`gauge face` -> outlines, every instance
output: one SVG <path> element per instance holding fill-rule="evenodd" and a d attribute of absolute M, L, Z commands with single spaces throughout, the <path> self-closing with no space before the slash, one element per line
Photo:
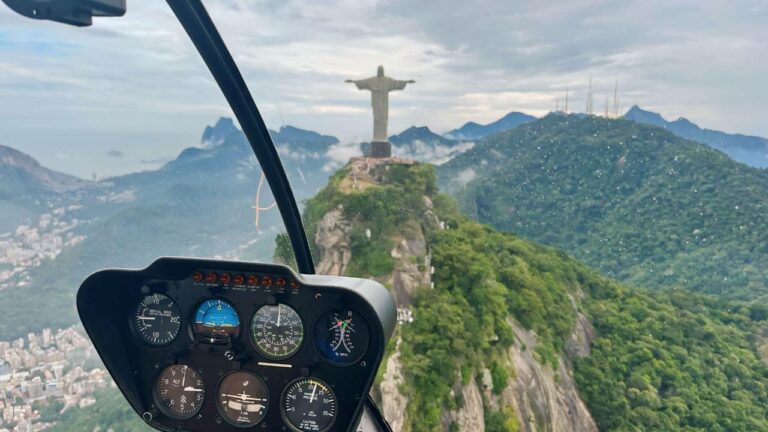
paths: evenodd
<path fill-rule="evenodd" d="M 365 354 L 368 348 L 370 337 L 368 326 L 366 322 L 358 313 L 351 310 L 334 310 L 324 313 L 316 322 L 314 328 L 314 338 L 316 347 L 319 353 L 332 363 L 340 365 L 350 365 L 359 361 Z"/>
<path fill-rule="evenodd" d="M 186 365 L 178 364 L 169 366 L 162 371 L 157 380 L 154 391 L 157 405 L 164 414 L 175 419 L 187 419 L 196 415 L 203 405 L 205 398 L 205 390 L 201 375 L 196 371 Z"/>
<path fill-rule="evenodd" d="M 304 329 L 301 319 L 295 310 L 283 304 L 264 306 L 255 313 L 251 326 L 252 339 L 258 352 L 271 360 L 282 360 L 290 357 L 298 351 L 304 338 Z"/>
<path fill-rule="evenodd" d="M 229 374 L 223 378 L 219 385 L 217 395 L 217 406 L 221 415 L 232 425 L 240 427 L 251 427 L 256 425 L 264 419 L 269 407 L 269 391 L 265 384 L 259 377 L 252 373 L 244 371 L 238 371 Z"/>
<path fill-rule="evenodd" d="M 142 341 L 150 345 L 157 346 L 165 345 L 171 343 L 177 336 L 181 327 L 181 316 L 179 308 L 173 300 L 165 295 L 156 293 L 144 296 L 139 303 L 136 308 L 133 319 L 136 331 Z"/>
<path fill-rule="evenodd" d="M 194 329 L 196 334 L 207 342 L 214 343 L 223 343 L 238 336 L 240 332 L 240 320 L 238 315 L 233 306 L 225 301 L 217 299 L 212 299 L 206 301 L 199 306 L 195 316 Z"/>
<path fill-rule="evenodd" d="M 337 404 L 335 395 L 329 386 L 320 380 L 313 378 L 306 378 L 295 381 L 284 390 L 282 398 L 282 417 L 294 431 L 305 432 L 325 432 L 332 426 L 336 416 Z"/>

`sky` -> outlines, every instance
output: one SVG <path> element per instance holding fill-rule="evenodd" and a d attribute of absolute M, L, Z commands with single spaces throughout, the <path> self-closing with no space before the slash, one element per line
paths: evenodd
<path fill-rule="evenodd" d="M 270 128 L 287 124 L 335 136 L 348 143 L 369 140 L 372 126 L 369 95 L 343 80 L 370 77 L 381 63 L 390 77 L 417 81 L 390 97 L 390 134 L 414 125 L 424 125 L 441 134 L 470 121 L 488 123 L 513 110 L 544 116 L 568 90 L 571 111 L 583 111 L 589 79 L 593 80 L 596 110 L 601 112 L 616 83 L 623 112 L 635 103 L 672 120 L 683 116 L 703 127 L 768 137 L 768 2 L 761 0 L 581 0 L 577 1 L 458 0 L 218 0 L 205 3 L 229 46 Z M 97 19 L 91 28 L 78 28 L 24 19 L 0 4 L 0 143 L 27 152 L 48 167 L 90 179 L 155 168 L 185 148 L 199 144 L 203 127 L 231 114 L 223 97 L 164 1 L 129 0 L 126 17 Z"/>

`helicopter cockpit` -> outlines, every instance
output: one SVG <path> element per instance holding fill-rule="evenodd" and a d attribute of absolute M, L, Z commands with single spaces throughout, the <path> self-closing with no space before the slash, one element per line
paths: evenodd
<path fill-rule="evenodd" d="M 200 0 L 167 0 L 171 8 L 205 62 L 239 122 L 268 183 L 287 232 L 298 272 L 284 265 L 232 260 L 191 258 L 160 258 L 142 270 L 111 269 L 95 272 L 82 283 L 77 296 L 77 308 L 82 324 L 114 381 L 131 407 L 149 426 L 161 431 L 190 432 L 251 430 L 309 432 L 390 430 L 369 395 L 396 322 L 396 307 L 388 290 L 376 281 L 346 277 L 314 275 L 314 265 L 293 192 L 267 128 L 234 61 Z M 119 17 L 126 13 L 126 0 L 3 0 L 10 8 L 24 16 L 78 26 L 90 26 L 93 17 Z"/>

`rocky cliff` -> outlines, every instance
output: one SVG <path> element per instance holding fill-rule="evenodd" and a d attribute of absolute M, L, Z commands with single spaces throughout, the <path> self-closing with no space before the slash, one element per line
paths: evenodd
<path fill-rule="evenodd" d="M 411 364 L 403 363 L 403 332 L 419 315 L 414 316 L 413 303 L 419 292 L 434 290 L 433 275 L 443 269 L 433 267 L 430 239 L 434 232 L 452 229 L 452 221 L 441 220 L 441 210 L 436 210 L 433 201 L 437 195 L 433 185 L 429 185 L 408 204 L 390 208 L 398 213 L 393 215 L 378 206 L 387 204 L 385 189 L 423 167 L 411 161 L 395 158 L 385 159 L 355 158 L 331 180 L 330 184 L 307 207 L 309 233 L 318 262 L 318 273 L 338 275 L 350 274 L 373 277 L 390 288 L 398 306 L 400 326 L 373 393 L 394 431 L 428 430 L 408 416 L 413 412 L 412 399 L 420 394 L 409 380 Z M 456 378 L 448 396 L 456 404 L 441 409 L 439 429 L 473 432 L 487 429 L 486 415 L 503 412 L 506 429 L 532 432 L 547 431 L 596 431 L 597 427 L 577 392 L 572 378 L 571 359 L 588 354 L 593 332 L 589 321 L 578 312 L 578 303 L 570 296 L 574 319 L 566 351 L 547 363 L 537 352 L 538 337 L 534 331 L 523 327 L 512 314 L 507 317 L 515 341 L 500 355 L 481 360 L 476 376 L 461 367 L 454 371 Z M 503 365 L 509 378 L 502 388 L 493 389 L 491 362 Z M 395 222 L 397 226 L 381 227 L 381 218 Z M 376 259 L 382 263 L 362 262 L 355 252 L 365 255 L 366 262 Z M 367 201 L 363 197 L 374 192 L 383 195 Z M 389 203 L 404 197 L 394 193 Z M 386 251 L 383 258 L 376 250 Z M 415 353 L 423 357 L 430 353 Z"/>

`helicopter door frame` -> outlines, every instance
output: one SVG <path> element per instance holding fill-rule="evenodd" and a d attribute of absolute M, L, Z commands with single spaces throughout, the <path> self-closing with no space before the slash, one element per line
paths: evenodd
<path fill-rule="evenodd" d="M 315 270 L 306 234 L 290 184 L 266 125 L 235 62 L 201 0 L 166 0 L 211 72 L 228 102 L 261 166 L 276 202 L 292 245 L 298 271 L 304 274 L 314 274 Z"/>

